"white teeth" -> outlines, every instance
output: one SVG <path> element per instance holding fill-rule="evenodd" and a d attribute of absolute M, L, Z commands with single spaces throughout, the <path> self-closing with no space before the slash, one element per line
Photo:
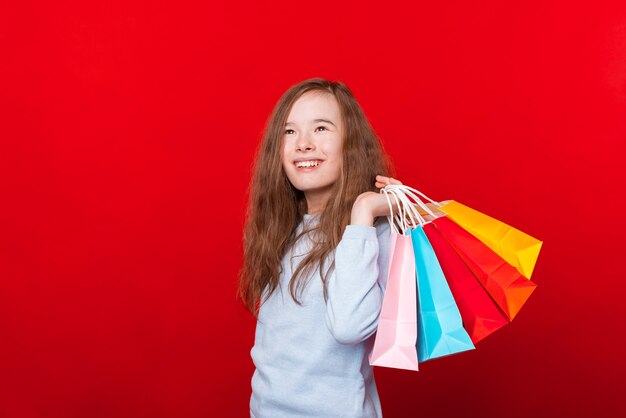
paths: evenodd
<path fill-rule="evenodd" d="M 299 161 L 301 162 L 296 162 L 296 166 L 299 168 L 304 167 L 308 167 L 317 166 L 321 163 L 318 161 Z"/>

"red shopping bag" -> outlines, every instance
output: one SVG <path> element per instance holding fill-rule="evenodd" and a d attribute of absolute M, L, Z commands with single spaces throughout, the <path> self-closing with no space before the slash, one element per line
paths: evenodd
<path fill-rule="evenodd" d="M 518 270 L 507 262 L 477 238 L 445 216 L 436 219 L 432 222 L 451 245 L 460 257 L 482 284 L 510 321 L 514 318 L 536 287 L 535 283 L 521 275 Z"/>
<path fill-rule="evenodd" d="M 452 246 L 443 236 L 434 224 L 428 223 L 423 228 L 434 250 L 459 310 L 463 321 L 463 325 L 473 342 L 476 343 L 505 325 L 509 322 L 479 281 Z"/>

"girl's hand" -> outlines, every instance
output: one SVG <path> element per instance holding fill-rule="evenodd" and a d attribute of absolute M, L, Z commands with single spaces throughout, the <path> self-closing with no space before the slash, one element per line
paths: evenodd
<path fill-rule="evenodd" d="M 361 194 L 356 199 L 352 209 L 351 224 L 358 224 L 372 226 L 375 217 L 391 215 L 387 198 L 384 194 L 369 191 Z M 376 178 L 375 187 L 382 188 L 389 184 L 403 184 L 399 180 L 392 178 L 378 175 Z M 395 214 L 398 209 L 395 200 L 391 196 L 392 207 Z"/>

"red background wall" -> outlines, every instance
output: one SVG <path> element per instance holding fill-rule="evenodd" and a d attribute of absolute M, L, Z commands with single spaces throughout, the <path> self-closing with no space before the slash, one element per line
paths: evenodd
<path fill-rule="evenodd" d="M 418 373 L 376 368 L 385 417 L 614 416 L 624 412 L 624 292 L 622 195 L 626 128 L 626 9 L 623 2 L 553 2 L 447 1 L 398 4 L 346 5 L 332 0 L 311 3 L 163 1 L 5 2 L 0 9 L 0 197 L 0 417 L 242 417 L 248 415 L 254 321 L 235 299 L 236 276 L 241 260 L 241 231 L 250 164 L 266 118 L 281 94 L 290 86 L 313 75 L 342 80 L 352 89 L 396 164 L 399 179 L 440 200 L 454 198 L 546 241 L 533 277 L 539 287 L 515 321 L 467 353 L 422 364 Z"/>

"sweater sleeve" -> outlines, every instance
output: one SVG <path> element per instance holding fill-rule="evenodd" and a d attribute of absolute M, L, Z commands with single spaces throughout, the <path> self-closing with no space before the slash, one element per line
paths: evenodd
<path fill-rule="evenodd" d="M 335 250 L 335 268 L 329 277 L 327 284 L 328 296 L 326 308 L 326 325 L 337 341 L 343 344 L 356 344 L 363 341 L 372 335 L 376 330 L 387 279 L 390 231 L 388 223 L 384 222 L 377 227 L 361 225 L 347 225 L 341 240 Z"/>

